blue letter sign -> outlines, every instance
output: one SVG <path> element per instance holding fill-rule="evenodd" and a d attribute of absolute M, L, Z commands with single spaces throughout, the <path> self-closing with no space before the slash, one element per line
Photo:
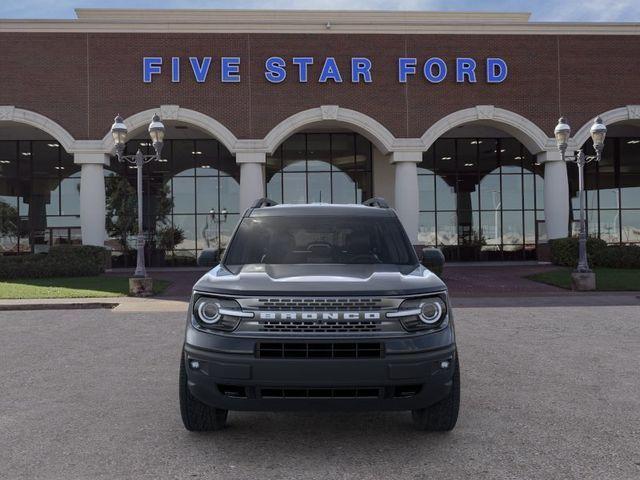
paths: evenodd
<path fill-rule="evenodd" d="M 418 82 L 436 84 L 447 81 L 461 84 L 478 82 L 478 77 L 487 84 L 498 84 L 504 82 L 508 75 L 508 65 L 504 59 L 497 57 L 487 57 L 481 60 L 471 57 L 445 58 L 434 56 L 425 59 L 413 57 L 397 57 L 397 83 Z M 343 77 L 335 57 L 329 56 L 320 59 L 309 56 L 269 56 L 264 62 L 264 77 L 267 82 L 275 84 L 286 82 L 308 83 L 310 78 L 319 83 L 343 83 Z M 241 57 L 206 57 L 187 57 L 193 76 L 187 75 L 192 82 L 203 83 L 207 81 L 213 58 L 220 61 L 220 75 L 217 80 L 221 83 L 241 83 L 240 67 Z M 352 83 L 362 83 L 369 84 L 374 82 L 373 61 L 367 57 L 350 57 L 348 65 L 346 59 L 343 69 L 350 68 L 350 73 L 345 73 Z M 162 76 L 164 59 L 160 56 L 149 56 L 142 59 L 143 83 L 152 83 L 157 76 Z M 173 83 L 183 82 L 182 57 L 167 57 L 167 70 L 164 74 Z M 485 62 L 486 71 L 478 72 L 478 62 Z M 288 67 L 295 71 L 288 72 Z"/>
<path fill-rule="evenodd" d="M 198 83 L 202 83 L 205 82 L 210 66 L 212 57 L 204 57 L 202 63 L 200 64 L 197 57 L 191 57 L 189 58 L 194 75 L 195 78 Z"/>
<path fill-rule="evenodd" d="M 508 71 L 507 65 L 505 61 L 500 58 L 487 58 L 487 83 L 501 83 L 506 79 Z"/>
<path fill-rule="evenodd" d="M 152 80 L 152 75 L 161 73 L 162 57 L 143 57 L 143 83 L 150 83 Z"/>
<path fill-rule="evenodd" d="M 283 58 L 279 57 L 271 57 L 266 60 L 265 65 L 266 71 L 265 76 L 268 81 L 272 83 L 280 83 L 286 79 L 286 72 L 285 68 L 286 64 Z"/>

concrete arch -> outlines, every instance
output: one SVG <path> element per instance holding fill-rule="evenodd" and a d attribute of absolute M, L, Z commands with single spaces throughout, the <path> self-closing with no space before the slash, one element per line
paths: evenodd
<path fill-rule="evenodd" d="M 158 108 L 143 111 L 126 118 L 124 122 L 127 127 L 131 131 L 147 126 L 151 120 L 152 116 L 157 113 L 163 121 L 171 120 L 183 122 L 199 128 L 208 133 L 222 143 L 231 153 L 235 153 L 237 148 L 237 138 L 231 131 L 218 121 L 202 113 L 175 105 L 163 105 Z M 114 154 L 114 144 L 111 132 L 107 132 L 107 134 L 103 137 L 102 144 L 104 152 L 110 154 Z"/>
<path fill-rule="evenodd" d="M 68 152 L 72 152 L 75 140 L 67 130 L 54 121 L 38 113 L 13 106 L 0 106 L 0 122 L 12 122 L 24 124 L 37 128 L 52 136 Z"/>
<path fill-rule="evenodd" d="M 640 122 L 640 105 L 628 105 L 626 106 L 617 108 L 604 112 L 599 115 L 602 119 L 604 124 L 608 126 L 619 122 L 633 120 Z M 590 129 L 593 123 L 595 117 L 584 124 L 572 137 L 570 146 L 574 149 L 579 149 L 590 137 Z"/>
<path fill-rule="evenodd" d="M 395 139 L 392 133 L 380 123 L 367 115 L 351 109 L 342 108 L 336 105 L 323 105 L 323 106 L 302 111 L 287 118 L 274 127 L 263 139 L 264 146 L 267 152 L 273 153 L 279 145 L 291 135 L 311 125 L 321 123 L 343 125 L 366 137 L 385 155 L 393 150 Z"/>
<path fill-rule="evenodd" d="M 489 105 L 480 105 L 474 107 L 461 110 L 452 113 L 437 121 L 422 135 L 421 140 L 424 144 L 425 150 L 431 147 L 436 140 L 450 130 L 458 126 L 474 122 L 495 126 L 510 134 L 521 142 L 533 154 L 555 147 L 554 141 L 545 134 L 543 130 L 526 118 L 516 113 Z"/>

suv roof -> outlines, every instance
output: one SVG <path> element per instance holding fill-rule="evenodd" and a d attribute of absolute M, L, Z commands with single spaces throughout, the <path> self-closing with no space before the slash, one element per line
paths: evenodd
<path fill-rule="evenodd" d="M 246 216 L 250 217 L 269 216 L 289 216 L 312 215 L 353 216 L 360 216 L 391 217 L 396 215 L 392 209 L 386 208 L 379 208 L 357 204 L 339 204 L 317 203 L 310 204 L 280 204 L 251 209 Z"/>

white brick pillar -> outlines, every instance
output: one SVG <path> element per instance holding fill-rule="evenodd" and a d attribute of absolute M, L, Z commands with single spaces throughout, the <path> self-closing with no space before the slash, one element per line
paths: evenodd
<path fill-rule="evenodd" d="M 266 162 L 266 154 L 263 152 L 236 152 L 236 161 L 240 166 L 240 175 L 239 212 L 242 213 L 256 200 L 265 196 L 264 165 Z"/>
<path fill-rule="evenodd" d="M 564 238 L 568 236 L 569 210 L 569 191 L 566 162 L 562 160 L 560 152 L 550 151 L 548 152 L 542 152 L 537 155 L 537 159 L 538 163 L 544 164 L 544 199 L 545 221 L 548 239 Z"/>
<path fill-rule="evenodd" d="M 419 207 L 419 196 L 418 183 L 417 164 L 422 161 L 422 152 L 418 151 L 408 151 L 404 152 L 393 152 L 391 156 L 391 163 L 395 165 L 395 209 L 401 222 L 405 229 L 412 244 L 417 245 L 418 241 Z"/>
<path fill-rule="evenodd" d="M 106 210 L 105 185 L 103 167 L 109 164 L 109 155 L 102 153 L 89 153 L 75 152 L 74 157 L 74 163 L 81 165 L 80 202 L 80 213 L 82 241 L 83 245 L 92 245 L 103 246 L 106 238 L 105 224 Z"/>

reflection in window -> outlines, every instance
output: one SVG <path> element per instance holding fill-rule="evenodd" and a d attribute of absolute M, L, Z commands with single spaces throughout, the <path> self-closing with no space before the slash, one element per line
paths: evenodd
<path fill-rule="evenodd" d="M 452 260 L 515 259 L 533 258 L 538 240 L 536 221 L 543 208 L 542 190 L 543 184 L 542 172 L 534 157 L 517 140 L 510 138 L 442 138 L 437 140 L 429 151 L 424 154 L 422 163 L 418 166 L 420 202 L 420 221 L 418 237 L 421 243 L 440 246 L 447 257 Z"/>
<path fill-rule="evenodd" d="M 266 193 L 269 198 L 281 203 L 359 203 L 371 197 L 372 188 L 371 163 L 371 143 L 363 137 L 354 133 L 300 133 L 290 137 L 272 155 L 267 157 L 266 172 Z"/>
<path fill-rule="evenodd" d="M 226 247 L 229 235 L 238 220 L 239 196 L 239 169 L 234 158 L 224 146 L 214 139 L 196 139 L 192 140 L 165 140 L 161 161 L 149 162 L 143 169 L 144 220 L 145 230 L 151 233 L 147 254 L 149 265 L 192 265 L 203 250 L 210 249 L 220 252 Z M 113 158 L 111 162 L 112 172 L 105 172 L 107 182 L 124 178 L 133 192 L 136 184 L 136 169 Z M 135 255 L 129 255 L 119 239 L 115 236 L 107 242 L 118 253 L 117 262 L 132 264 L 135 260 Z M 152 146 L 148 140 L 141 139 L 128 141 L 126 148 L 127 153 L 134 153 L 139 148 L 146 154 L 152 153 Z M 133 231 L 127 233 L 127 245 L 131 250 L 135 245 Z M 174 236 L 174 231 L 179 231 L 181 235 Z"/>
<path fill-rule="evenodd" d="M 585 184 L 587 229 L 590 235 L 596 236 L 611 244 L 622 243 L 640 243 L 638 216 L 640 205 L 640 138 L 628 137 L 606 137 L 601 161 L 589 163 L 585 169 Z M 569 187 L 572 209 L 571 214 L 572 232 L 577 235 L 579 219 L 579 204 L 577 167 L 573 164 L 568 164 Z M 586 155 L 594 154 L 589 141 L 584 147 Z"/>
<path fill-rule="evenodd" d="M 13 141 L 0 141 L 0 253 L 14 254 L 47 251 L 52 245 L 80 243 L 79 206 L 79 175 L 80 167 L 73 164 L 73 157 L 64 150 L 56 140 L 31 141 L 27 140 Z"/>

